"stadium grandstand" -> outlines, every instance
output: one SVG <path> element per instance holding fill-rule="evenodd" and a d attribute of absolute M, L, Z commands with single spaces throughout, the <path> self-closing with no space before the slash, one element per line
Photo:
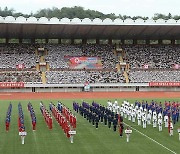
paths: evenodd
<path fill-rule="evenodd" d="M 155 91 L 157 90 L 180 91 L 180 46 L 177 41 L 180 40 L 180 20 L 171 19 L 167 20 L 160 19 L 156 20 L 148 19 L 149 20 L 138 19 L 134 20 L 130 19 L 123 20 L 119 19 L 112 20 L 108 18 L 103 20 L 97 18 L 93 20 L 87 18 L 83 19 L 76 18 L 72 19 L 65 18 L 59 19 L 54 17 L 49 19 L 44 17 L 39 18 L 31 17 L 28 18 L 20 17 L 15 18 L 11 16 L 6 17 L 0 17 L 0 38 L 5 41 L 0 44 L 0 91 L 23 92 L 40 92 L 83 91 L 85 83 L 89 83 L 91 91 Z M 11 41 L 16 39 L 16 43 Z M 53 39 L 57 43 L 51 42 Z M 69 43 L 64 43 L 66 39 Z"/>

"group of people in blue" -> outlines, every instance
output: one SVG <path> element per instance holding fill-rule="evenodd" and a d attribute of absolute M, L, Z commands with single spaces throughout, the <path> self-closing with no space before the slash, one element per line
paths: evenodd
<path fill-rule="evenodd" d="M 6 120 L 5 121 L 6 127 L 6 131 L 9 131 L 9 128 L 11 119 L 12 105 L 10 102 L 6 115 Z"/>
<path fill-rule="evenodd" d="M 77 113 L 79 112 L 81 116 L 82 116 L 87 119 L 91 124 L 92 121 L 92 124 L 96 126 L 97 129 L 99 121 L 105 125 L 108 125 L 109 128 L 111 128 L 111 124 L 113 124 L 113 130 L 116 131 L 118 123 L 118 114 L 115 113 L 110 110 L 104 106 L 93 101 L 91 106 L 90 104 L 89 104 L 84 101 L 83 101 L 81 105 L 75 102 L 73 102 L 73 108 Z"/>
<path fill-rule="evenodd" d="M 28 105 L 28 109 L 30 113 L 32 122 L 32 126 L 33 130 L 36 130 L 36 117 L 35 112 L 31 103 L 29 101 Z"/>
<path fill-rule="evenodd" d="M 24 132 L 25 131 L 24 120 L 24 116 L 21 103 L 19 103 L 18 106 L 18 120 L 19 132 Z"/>
<path fill-rule="evenodd" d="M 142 103 L 137 101 L 135 101 L 135 106 L 141 107 L 144 109 L 142 110 L 147 109 L 149 111 L 150 109 L 153 113 L 155 110 L 157 114 L 160 113 L 162 113 L 163 116 L 167 116 L 166 115 L 171 118 L 174 124 L 176 124 L 179 120 L 179 115 L 180 109 L 179 111 L 180 103 L 178 102 L 174 102 L 176 101 L 170 102 L 172 101 L 165 101 L 164 103 L 164 107 L 162 103 L 162 102 L 157 103 L 157 102 L 153 100 L 149 103 L 146 101 L 146 103 L 143 99 Z"/>

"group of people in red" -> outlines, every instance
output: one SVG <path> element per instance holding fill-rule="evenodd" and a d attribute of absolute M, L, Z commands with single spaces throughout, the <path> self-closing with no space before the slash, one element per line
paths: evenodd
<path fill-rule="evenodd" d="M 76 128 L 76 117 L 72 114 L 70 110 L 64 106 L 62 108 L 62 113 L 65 117 L 67 120 L 68 122 L 69 120 L 69 122 L 74 129 Z"/>
<path fill-rule="evenodd" d="M 21 103 L 19 103 L 18 106 L 18 122 L 19 132 L 25 132 L 24 120 L 24 116 Z"/>
<path fill-rule="evenodd" d="M 52 123 L 53 123 L 51 115 L 47 109 L 45 107 L 41 101 L 40 105 L 40 109 L 42 114 L 49 129 L 52 129 Z"/>
<path fill-rule="evenodd" d="M 30 113 L 32 121 L 32 127 L 33 131 L 36 130 L 36 117 L 35 112 L 31 103 L 29 101 L 28 106 L 28 110 Z"/>
<path fill-rule="evenodd" d="M 66 133 L 67 138 L 70 138 L 71 136 L 72 135 L 68 133 L 70 132 L 68 131 L 75 130 L 76 126 L 76 120 L 75 115 L 74 117 L 72 113 L 71 115 L 71 112 L 63 105 L 59 102 L 57 107 L 52 103 L 50 103 L 49 107 L 52 112 L 52 114 L 55 118 L 56 120 L 64 131 L 65 135 Z"/>

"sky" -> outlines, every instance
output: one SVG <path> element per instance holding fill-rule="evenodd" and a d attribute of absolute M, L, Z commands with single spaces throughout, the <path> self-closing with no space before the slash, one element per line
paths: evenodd
<path fill-rule="evenodd" d="M 122 14 L 120 15 L 141 16 L 153 17 L 155 13 L 159 13 L 166 14 L 170 13 L 173 15 L 180 15 L 180 0 L 0 0 L 0 7 L 3 8 L 7 6 L 9 8 L 13 8 L 16 12 L 20 12 L 24 13 L 29 14 L 32 12 L 34 13 L 39 9 L 56 7 L 60 9 L 63 7 L 67 7 L 80 6 L 85 8 L 83 9 L 88 9 L 95 10 L 99 11 L 105 14 L 114 13 L 117 15 Z"/>

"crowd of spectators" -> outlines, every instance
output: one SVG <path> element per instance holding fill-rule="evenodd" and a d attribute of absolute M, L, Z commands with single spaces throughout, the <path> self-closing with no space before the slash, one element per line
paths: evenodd
<path fill-rule="evenodd" d="M 34 71 L 1 71 L 0 74 L 0 82 L 17 82 L 32 83 L 42 83 L 41 76 L 40 72 Z"/>
<path fill-rule="evenodd" d="M 175 46 L 171 45 L 123 45 L 122 47 L 124 50 L 126 54 L 126 63 L 127 61 L 130 65 L 130 68 L 133 69 L 139 69 L 143 68 L 148 65 L 148 68 L 159 69 L 163 69 L 172 68 L 174 64 L 180 64 L 180 46 L 178 45 Z"/>
<path fill-rule="evenodd" d="M 12 44 L 4 45 L 6 44 L 1 44 L 0 47 L 0 69 L 15 69 L 17 65 L 21 64 L 21 65 L 23 64 L 25 68 L 26 68 L 30 69 L 35 67 L 37 59 L 36 58 L 35 51 L 35 47 L 33 45 L 25 44 Z"/>
<path fill-rule="evenodd" d="M 50 68 L 54 69 L 58 69 L 67 68 L 69 67 L 68 62 L 68 57 L 78 56 L 82 56 L 82 50 L 80 46 L 78 45 L 64 45 L 54 44 L 56 45 L 47 44 L 46 46 L 45 44 L 45 49 L 46 47 L 48 51 L 48 55 L 45 58 L 47 63 L 48 62 L 49 62 Z"/>
<path fill-rule="evenodd" d="M 90 83 L 121 83 L 125 82 L 122 73 L 120 73 L 113 71 L 86 71 L 82 70 L 84 71 L 54 71 L 46 72 L 47 83 L 50 84 L 50 83 L 55 84 L 71 84 L 80 83 L 84 84 L 87 80 Z"/>
<path fill-rule="evenodd" d="M 82 57 L 80 56 L 89 57 L 98 57 L 102 60 L 101 61 L 104 69 L 114 69 L 117 62 L 116 58 L 112 50 L 113 48 L 113 46 L 109 45 L 99 45 L 95 44 L 77 45 L 50 45 L 48 44 L 44 46 L 46 47 L 48 51 L 48 55 L 46 57 L 46 61 L 49 62 L 50 66 L 50 68 L 55 69 L 69 68 L 68 59 L 70 57 Z"/>
<path fill-rule="evenodd" d="M 115 68 L 115 66 L 118 61 L 116 56 L 114 55 L 113 50 L 114 49 L 112 45 L 106 44 L 86 44 L 82 45 L 82 47 L 83 55 L 89 57 L 87 56 L 92 57 L 100 57 L 101 59 L 102 64 L 104 69 L 110 69 Z"/>
<path fill-rule="evenodd" d="M 129 79 L 131 83 L 140 83 L 157 82 L 179 82 L 180 80 L 180 71 L 170 70 L 151 70 L 153 71 L 145 70 L 147 71 L 143 70 L 131 70 L 129 73 Z"/>
<path fill-rule="evenodd" d="M 84 84 L 87 80 L 90 83 L 125 83 L 125 78 L 122 74 L 124 73 L 115 71 L 116 64 L 118 63 L 118 59 L 113 52 L 113 47 L 114 46 L 110 45 L 87 44 L 79 45 L 46 44 L 42 46 L 47 49 L 48 54 L 45 57 L 45 61 L 49 63 L 51 72 L 46 72 L 47 84 L 74 84 L 79 83 Z M 124 61 L 130 64 L 129 79 L 130 83 L 147 83 L 152 81 L 156 82 L 161 81 L 180 81 L 180 71 L 176 70 L 171 70 L 174 64 L 180 64 L 180 46 L 178 45 L 121 45 L 125 52 L 125 56 Z M 35 51 L 36 47 L 32 45 L 26 44 L 0 44 L 0 82 L 14 82 L 37 83 L 42 83 L 41 73 L 37 71 L 31 71 L 35 68 L 37 60 L 39 62 L 39 56 L 35 55 Z M 68 62 L 70 57 L 100 57 L 102 63 L 103 69 L 97 70 L 89 70 L 85 69 L 81 70 L 70 70 Z M 20 71 L 16 70 L 16 66 L 20 64 L 24 64 L 26 70 Z M 149 67 L 143 70 L 145 65 Z"/>

